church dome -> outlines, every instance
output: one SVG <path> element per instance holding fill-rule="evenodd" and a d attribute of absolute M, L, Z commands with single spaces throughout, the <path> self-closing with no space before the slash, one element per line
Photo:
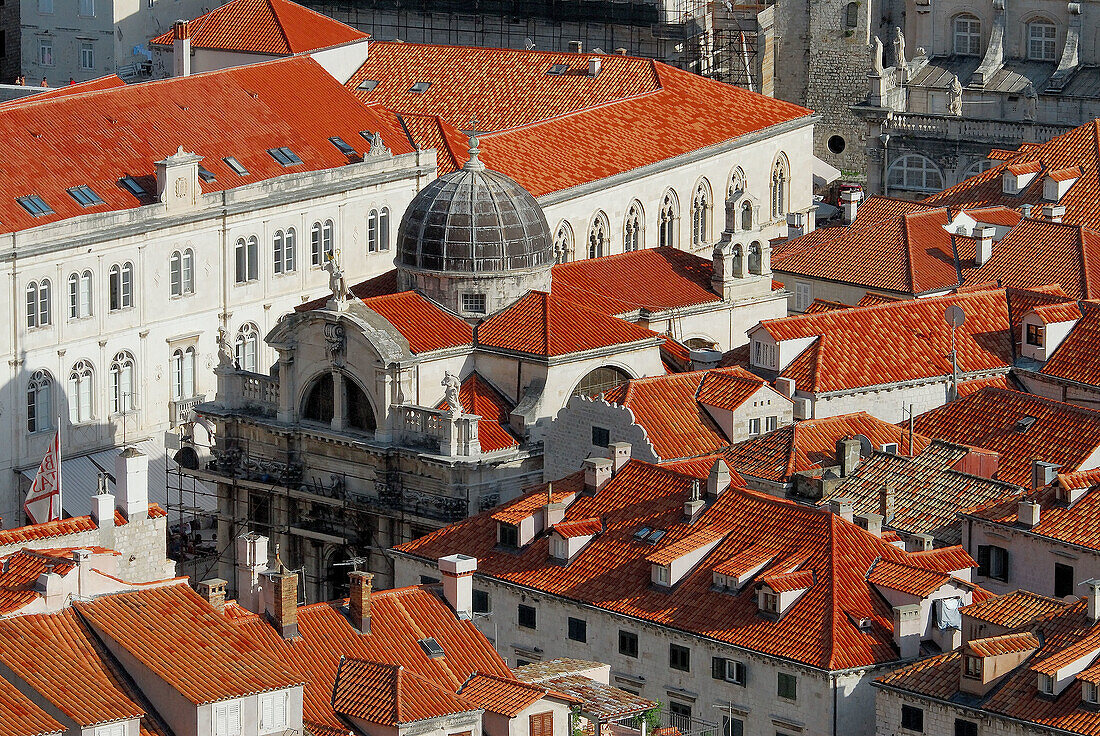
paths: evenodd
<path fill-rule="evenodd" d="M 397 234 L 398 265 L 404 269 L 462 274 L 488 274 L 546 268 L 554 262 L 552 237 L 543 211 L 532 195 L 511 178 L 501 173 L 489 170 L 478 160 L 476 139 L 471 139 L 471 159 L 461 170 L 439 177 L 418 193 L 404 213 Z"/>

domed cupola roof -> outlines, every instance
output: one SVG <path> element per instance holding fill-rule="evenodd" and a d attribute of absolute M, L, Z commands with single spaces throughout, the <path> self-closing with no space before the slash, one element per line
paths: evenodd
<path fill-rule="evenodd" d="M 398 266 L 409 269 L 455 273 L 487 274 L 547 267 L 554 262 L 552 239 L 543 211 L 532 195 L 507 175 L 487 169 L 478 159 L 477 139 L 471 138 L 470 159 L 461 170 L 439 177 L 418 193 L 404 213 L 397 235 Z"/>

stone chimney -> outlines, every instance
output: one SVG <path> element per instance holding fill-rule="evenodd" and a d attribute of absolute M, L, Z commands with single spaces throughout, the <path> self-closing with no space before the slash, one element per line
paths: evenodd
<path fill-rule="evenodd" d="M 546 530 L 550 530 L 554 525 L 564 520 L 566 504 L 562 502 L 554 502 L 552 492 L 552 483 L 547 483 L 547 502 L 544 508 L 544 526 Z"/>
<path fill-rule="evenodd" d="M 177 20 L 173 25 L 173 75 L 177 77 L 185 77 L 191 74 L 191 46 L 189 22 L 185 20 Z"/>
<path fill-rule="evenodd" d="M 915 659 L 919 654 L 921 639 L 921 608 L 919 603 L 893 606 L 893 637 L 902 659 Z"/>
<path fill-rule="evenodd" d="M 463 554 L 453 554 L 439 559 L 437 565 L 443 577 L 443 590 L 446 601 L 455 611 L 459 618 L 468 619 L 472 617 L 472 575 L 477 569 L 477 559 Z"/>
<path fill-rule="evenodd" d="M 618 48 L 616 48 L 615 51 L 616 55 L 625 56 L 627 55 L 627 49 L 622 47 Z"/>
<path fill-rule="evenodd" d="M 787 226 L 787 239 L 790 240 L 800 237 L 807 233 L 807 217 L 806 213 L 798 212 L 790 212 L 786 214 Z"/>
<path fill-rule="evenodd" d="M 579 54 L 583 53 L 583 44 L 580 40 L 569 41 L 569 49 L 571 53 Z"/>
<path fill-rule="evenodd" d="M 865 529 L 870 534 L 877 537 L 882 537 L 882 515 L 871 512 L 868 512 L 854 517 L 861 528 Z"/>
<path fill-rule="evenodd" d="M 884 522 L 888 524 L 892 522 L 895 513 L 896 497 L 895 488 L 893 484 L 887 483 L 879 490 L 879 512 L 882 517 Z"/>
<path fill-rule="evenodd" d="M 975 262 L 979 267 L 989 261 L 992 255 L 995 228 L 988 226 L 981 226 L 974 229 L 976 253 L 975 258 Z"/>
<path fill-rule="evenodd" d="M 211 578 L 199 582 L 197 587 L 199 595 L 203 597 L 218 613 L 224 613 L 226 598 L 227 581 L 220 578 Z"/>
<path fill-rule="evenodd" d="M 1087 614 L 1089 621 L 1096 623 L 1100 617 L 1100 579 L 1091 579 L 1080 583 L 1088 588 L 1085 596 L 1087 600 Z"/>
<path fill-rule="evenodd" d="M 1022 217 L 1026 218 L 1030 218 L 1032 213 L 1033 205 L 1029 203 L 1025 203 L 1020 206 L 1020 210 Z"/>
<path fill-rule="evenodd" d="M 928 551 L 933 549 L 934 539 L 932 535 L 925 533 L 913 533 L 910 537 L 911 547 L 910 551 Z"/>
<path fill-rule="evenodd" d="M 612 465 L 612 475 L 618 472 L 631 459 L 631 444 L 624 442 L 617 442 L 609 444 L 608 448 Z"/>
<path fill-rule="evenodd" d="M 841 193 L 840 197 L 843 221 L 847 225 L 851 225 L 855 220 L 857 216 L 857 208 L 862 195 L 859 191 L 848 190 Z"/>
<path fill-rule="evenodd" d="M 793 399 L 796 389 L 796 381 L 794 378 L 782 377 L 777 377 L 775 381 L 775 389 L 789 399 Z"/>
<path fill-rule="evenodd" d="M 100 531 L 100 545 L 109 548 L 114 548 L 115 522 L 115 497 L 106 491 L 107 477 L 101 473 L 98 478 L 99 489 L 96 495 L 91 498 L 91 518 Z"/>
<path fill-rule="evenodd" d="M 92 551 L 87 549 L 74 550 L 73 555 L 77 570 L 77 596 L 81 598 L 90 597 L 90 578 L 92 570 Z"/>
<path fill-rule="evenodd" d="M 1049 204 L 1043 206 L 1042 209 L 1043 215 L 1053 223 L 1061 223 L 1066 211 L 1065 205 Z"/>
<path fill-rule="evenodd" d="M 585 492 L 590 493 L 596 493 L 603 488 L 612 475 L 612 460 L 605 458 L 586 458 L 583 463 L 585 488 Z"/>
<path fill-rule="evenodd" d="M 849 498 L 841 498 L 837 499 L 833 499 L 830 504 L 832 513 L 849 522 L 853 522 L 854 517 L 853 510 L 853 501 Z"/>
<path fill-rule="evenodd" d="M 591 57 L 588 62 L 588 77 L 595 77 L 599 75 L 601 69 L 602 63 L 601 59 L 598 57 Z"/>
<path fill-rule="evenodd" d="M 697 478 L 692 481 L 691 492 L 689 498 L 684 505 L 684 521 L 690 524 L 694 522 L 702 512 L 706 505 L 701 495 L 700 482 Z"/>
<path fill-rule="evenodd" d="M 64 603 L 65 595 L 63 588 L 63 578 L 53 571 L 52 564 L 42 573 L 37 578 L 34 585 L 34 591 L 38 593 L 43 597 L 45 605 L 48 611 L 60 610 Z"/>
<path fill-rule="evenodd" d="M 731 477 L 728 465 L 723 460 L 719 459 L 714 462 L 711 468 L 707 479 L 706 492 L 708 498 L 713 499 L 717 498 L 730 488 L 731 484 Z"/>
<path fill-rule="evenodd" d="M 1033 528 L 1039 524 L 1041 510 L 1039 504 L 1029 498 L 1024 498 L 1018 504 L 1018 522 L 1022 525 L 1028 528 Z"/>
<path fill-rule="evenodd" d="M 371 630 L 371 598 L 373 583 L 373 573 L 355 570 L 350 573 L 350 587 L 348 613 L 352 626 L 362 634 L 369 634 Z"/>
<path fill-rule="evenodd" d="M 1032 463 L 1032 490 L 1035 491 L 1047 486 L 1057 478 L 1057 470 L 1062 466 L 1055 464 L 1034 459 Z"/>
<path fill-rule="evenodd" d="M 262 606 L 260 580 L 260 573 L 267 567 L 268 553 L 268 538 L 251 532 L 247 532 L 236 539 L 236 587 L 238 603 L 247 610 L 257 613 L 261 612 Z"/>
<path fill-rule="evenodd" d="M 298 573 L 290 570 L 283 564 L 277 552 L 276 557 L 276 568 L 263 573 L 268 581 L 271 593 L 267 597 L 265 614 L 270 622 L 283 639 L 291 639 L 299 636 L 296 618 L 298 599 Z"/>
<path fill-rule="evenodd" d="M 855 438 L 839 439 L 836 444 L 836 455 L 841 477 L 846 477 L 852 473 L 859 465 L 861 458 L 861 444 L 859 440 Z"/>
<path fill-rule="evenodd" d="M 194 207 L 197 203 L 201 190 L 199 179 L 199 167 L 202 157 L 183 150 L 182 146 L 178 146 L 177 152 L 155 163 L 158 200 L 165 205 L 168 212 L 174 212 Z"/>
<path fill-rule="evenodd" d="M 148 515 L 148 457 L 136 448 L 132 446 L 126 448 L 116 457 L 115 469 L 116 502 L 119 510 L 128 522 L 144 520 Z"/>

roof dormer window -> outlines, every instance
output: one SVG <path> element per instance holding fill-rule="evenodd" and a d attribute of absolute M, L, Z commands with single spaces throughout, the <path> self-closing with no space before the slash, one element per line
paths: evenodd
<path fill-rule="evenodd" d="M 280 147 L 278 148 L 268 149 L 268 153 L 281 165 L 285 167 L 293 166 L 302 164 L 303 162 L 289 147 Z"/>
<path fill-rule="evenodd" d="M 759 601 L 759 606 L 762 611 L 777 615 L 780 613 L 780 602 L 778 594 L 766 589 L 762 589 Z"/>
<path fill-rule="evenodd" d="M 415 93 L 419 94 L 425 92 L 429 89 L 432 84 L 431 82 L 420 81 L 415 83 L 409 90 L 410 93 Z"/>
<path fill-rule="evenodd" d="M 28 195 L 30 196 L 19 197 L 16 201 L 29 213 L 35 217 L 41 217 L 55 213 L 50 206 L 38 195 Z"/>
<path fill-rule="evenodd" d="M 248 169 L 241 164 L 236 158 L 232 156 L 223 158 L 224 163 L 235 173 L 241 176 L 245 176 L 249 175 Z"/>
<path fill-rule="evenodd" d="M 515 525 L 499 522 L 498 525 L 498 544 L 503 547 L 515 549 L 519 547 L 519 528 Z"/>
<path fill-rule="evenodd" d="M 563 75 L 569 68 L 569 64 L 559 63 L 555 63 L 547 70 L 547 74 L 557 76 Z"/>
<path fill-rule="evenodd" d="M 1082 683 L 1082 701 L 1091 705 L 1096 705 L 1100 704 L 1100 686 L 1094 683 L 1086 681 Z"/>
<path fill-rule="evenodd" d="M 379 84 L 378 80 L 369 79 L 365 79 L 359 83 L 358 88 L 360 90 L 368 92 L 373 90 Z"/>
<path fill-rule="evenodd" d="M 125 189 L 135 196 L 141 198 L 148 198 L 152 196 L 145 188 L 145 187 L 132 176 L 124 176 L 119 182 Z"/>
<path fill-rule="evenodd" d="M 1038 689 L 1041 694 L 1048 695 L 1054 695 L 1055 685 L 1054 678 L 1047 674 L 1043 673 L 1038 673 Z"/>
<path fill-rule="evenodd" d="M 1045 329 L 1043 325 L 1030 323 L 1026 325 L 1026 332 L 1025 339 L 1027 344 L 1032 346 L 1041 347 L 1044 345 L 1044 335 Z"/>
<path fill-rule="evenodd" d="M 975 679 L 981 679 L 983 668 L 983 658 L 976 656 L 968 655 L 964 657 L 964 677 Z"/>
<path fill-rule="evenodd" d="M 87 185 L 80 185 L 67 190 L 70 196 L 76 201 L 84 207 L 89 207 L 105 203 L 100 196 Z"/>

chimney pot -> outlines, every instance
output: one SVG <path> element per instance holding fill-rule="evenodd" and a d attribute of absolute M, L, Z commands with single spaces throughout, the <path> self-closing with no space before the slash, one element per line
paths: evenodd
<path fill-rule="evenodd" d="M 844 224 L 850 225 L 855 221 L 857 214 L 858 204 L 862 198 L 862 193 L 856 190 L 848 190 L 841 193 L 840 197 L 843 220 Z"/>
<path fill-rule="evenodd" d="M 116 458 L 115 467 L 116 502 L 119 510 L 129 523 L 147 518 L 149 505 L 148 496 L 148 457 L 133 446 L 125 448 Z"/>
<path fill-rule="evenodd" d="M 1092 622 L 1096 622 L 1100 616 L 1100 579 L 1089 579 L 1080 584 L 1087 586 L 1088 590 L 1087 595 L 1088 604 L 1087 605 L 1087 611 L 1088 619 Z"/>
<path fill-rule="evenodd" d="M 895 643 L 899 649 L 901 659 L 915 659 L 919 654 L 921 639 L 921 605 L 916 603 L 897 606 L 893 607 L 893 635 Z"/>
<path fill-rule="evenodd" d="M 831 502 L 832 512 L 846 521 L 853 522 L 853 501 L 849 498 L 835 499 Z"/>
<path fill-rule="evenodd" d="M 789 399 L 793 399 L 796 389 L 796 383 L 795 379 L 786 377 L 777 377 L 775 383 L 775 387 L 778 391 Z"/>
<path fill-rule="evenodd" d="M 247 610 L 258 613 L 262 610 L 260 595 L 260 572 L 267 567 L 268 555 L 268 538 L 251 532 L 247 532 L 236 539 L 237 597 L 239 604 Z"/>
<path fill-rule="evenodd" d="M 173 26 L 173 74 L 177 77 L 189 76 L 191 72 L 191 44 L 189 23 L 185 20 L 177 20 Z"/>
<path fill-rule="evenodd" d="M 574 40 L 569 43 L 570 52 L 579 54 L 583 53 L 583 46 L 582 42 L 578 40 Z"/>
<path fill-rule="evenodd" d="M 865 529 L 868 533 L 878 537 L 882 537 L 882 515 L 871 512 L 861 514 L 856 517 L 860 526 Z"/>
<path fill-rule="evenodd" d="M 472 617 L 472 575 L 477 569 L 477 559 L 466 555 L 454 554 L 437 559 L 438 568 L 442 574 L 444 597 L 455 611 L 459 618 L 468 619 Z"/>
<path fill-rule="evenodd" d="M 627 54 L 627 49 L 625 48 L 620 47 L 620 48 L 615 49 L 615 53 L 618 55 L 622 56 L 626 56 Z"/>
<path fill-rule="evenodd" d="M 631 459 L 631 444 L 624 442 L 614 442 L 609 445 L 608 448 L 612 465 L 612 474 L 617 473 Z"/>
<path fill-rule="evenodd" d="M 1030 218 L 1032 213 L 1033 205 L 1029 203 L 1025 203 L 1020 206 L 1021 215 L 1025 218 Z"/>
<path fill-rule="evenodd" d="M 226 590 L 228 583 L 226 580 L 218 578 L 211 578 L 201 581 L 198 585 L 198 593 L 219 613 L 224 613 L 224 609 L 226 600 Z"/>
<path fill-rule="evenodd" d="M 612 460 L 605 458 L 588 458 L 583 462 L 585 485 L 585 491 L 589 493 L 597 493 L 610 480 L 612 473 Z"/>
<path fill-rule="evenodd" d="M 1032 465 L 1033 470 L 1032 477 L 1032 490 L 1035 491 L 1048 485 L 1054 481 L 1057 477 L 1057 471 L 1062 465 L 1042 461 L 1035 458 Z"/>
<path fill-rule="evenodd" d="M 368 572 L 353 570 L 350 574 L 350 585 L 348 611 L 352 626 L 361 633 L 369 634 L 371 630 L 371 601 L 373 574 Z"/>
<path fill-rule="evenodd" d="M 601 59 L 598 57 L 593 57 L 589 59 L 588 66 L 588 77 L 595 77 L 599 75 L 601 69 L 602 63 Z"/>
<path fill-rule="evenodd" d="M 1018 505 L 1018 519 L 1019 523 L 1029 528 L 1034 528 L 1040 522 L 1041 509 L 1038 503 L 1029 498 L 1023 498 Z"/>
<path fill-rule="evenodd" d="M 1061 223 L 1066 211 L 1066 207 L 1063 205 L 1044 205 L 1042 209 L 1043 215 L 1053 223 Z"/>
<path fill-rule="evenodd" d="M 974 235 L 976 239 L 976 250 L 975 261 L 978 266 L 982 265 L 988 261 L 992 255 L 995 228 L 987 226 L 983 226 L 975 228 Z"/>
<path fill-rule="evenodd" d="M 841 477 L 846 477 L 852 473 L 859 465 L 861 458 L 861 444 L 859 439 L 855 438 L 845 438 L 837 441 L 836 445 L 837 463 L 839 466 Z"/>
<path fill-rule="evenodd" d="M 103 529 L 113 529 L 115 525 L 115 500 L 114 496 L 108 493 L 101 493 L 92 497 L 91 513 L 92 519 L 98 528 Z"/>

